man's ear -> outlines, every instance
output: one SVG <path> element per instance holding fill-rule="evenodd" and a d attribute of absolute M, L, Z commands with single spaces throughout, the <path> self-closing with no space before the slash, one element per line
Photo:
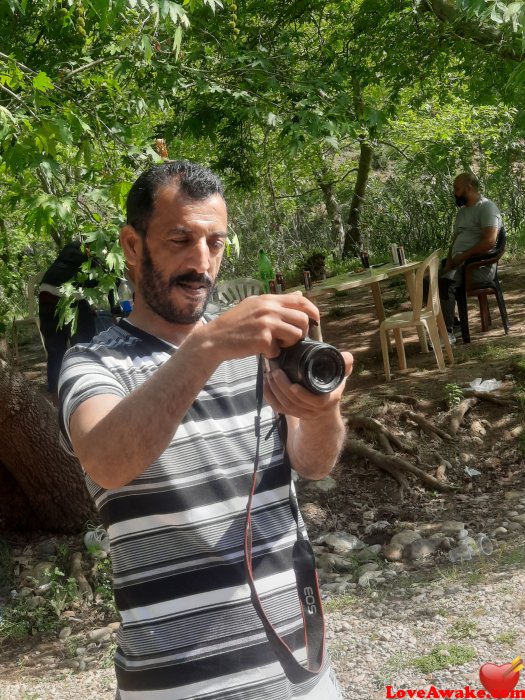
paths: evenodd
<path fill-rule="evenodd" d="M 120 232 L 120 242 L 126 261 L 128 268 L 131 270 L 135 269 L 139 264 L 142 257 L 142 236 L 137 232 L 135 228 L 128 224 L 123 226 Z"/>

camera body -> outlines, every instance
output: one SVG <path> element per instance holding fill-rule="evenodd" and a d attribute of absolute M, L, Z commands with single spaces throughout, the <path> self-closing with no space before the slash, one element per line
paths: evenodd
<path fill-rule="evenodd" d="M 283 348 L 279 356 L 269 361 L 270 367 L 282 369 L 293 383 L 298 383 L 311 392 L 317 394 L 329 393 L 336 389 L 345 378 L 345 364 L 343 356 L 336 348 L 328 344 L 307 338 L 290 347 Z"/>

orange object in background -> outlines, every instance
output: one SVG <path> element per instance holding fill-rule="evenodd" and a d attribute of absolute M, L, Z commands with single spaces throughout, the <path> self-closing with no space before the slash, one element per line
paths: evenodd
<path fill-rule="evenodd" d="M 168 158 L 168 152 L 165 139 L 159 138 L 158 137 L 155 141 L 155 150 L 158 154 L 160 156 L 163 158 Z"/>

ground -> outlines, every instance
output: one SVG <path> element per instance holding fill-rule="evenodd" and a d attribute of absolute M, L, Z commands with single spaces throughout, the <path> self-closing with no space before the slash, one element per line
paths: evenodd
<path fill-rule="evenodd" d="M 445 552 L 421 561 L 397 563 L 397 575 L 384 585 L 350 586 L 346 594 L 329 596 L 326 603 L 328 644 L 345 699 L 363 698 L 373 700 L 387 697 L 386 686 L 421 689 L 432 685 L 443 688 L 481 687 L 477 671 L 484 662 L 505 663 L 525 650 L 524 611 L 521 599 L 525 577 L 525 529 L 508 525 L 525 510 L 525 481 L 523 449 L 523 409 L 515 397 L 522 391 L 525 350 L 524 265 L 516 263 L 500 267 L 511 326 L 510 336 L 505 336 L 494 302 L 492 331 L 482 334 L 474 301 L 470 302 L 472 344 L 454 346 L 455 363 L 439 373 L 432 353 L 421 355 L 416 336 L 407 335 L 408 372 L 395 374 L 391 383 L 384 382 L 381 353 L 371 298 L 363 291 L 319 298 L 324 340 L 354 353 L 354 371 L 345 393 L 344 412 L 347 418 L 357 415 L 373 416 L 409 446 L 415 446 L 415 454 L 397 451 L 400 456 L 454 488 L 450 493 L 427 488 L 411 474 L 401 500 L 397 481 L 346 449 L 333 474 L 337 486 L 326 493 L 299 483 L 300 501 L 313 539 L 329 531 L 344 531 L 359 535 L 368 545 L 385 543 L 394 532 L 440 521 L 462 521 L 471 534 L 490 532 L 507 522 L 508 532 L 497 536 L 493 555 L 460 564 L 451 564 Z M 66 639 L 32 637 L 22 643 L 9 642 L 0 647 L 0 700 L 114 698 L 114 684 L 111 663 L 112 633 L 100 642 L 87 636 L 110 621 L 111 615 L 95 613 L 92 605 L 63 611 L 62 626 L 70 626 L 72 634 Z M 448 400 L 478 377 L 503 382 L 496 395 L 511 403 L 501 406 L 482 399 L 466 414 L 453 441 L 425 434 L 404 412 L 412 409 L 447 431 L 451 427 Z M 22 347 L 23 371 L 43 389 L 43 354 L 37 347 Z M 405 301 L 404 287 L 396 284 L 383 291 L 386 311 L 391 313 Z M 22 556 L 50 537 L 42 533 L 32 538 L 11 537 L 10 545 Z M 350 433 L 350 437 L 374 444 L 369 435 Z M 374 531 L 370 523 L 388 522 L 388 528 Z M 69 541 L 71 548 L 82 547 L 80 537 Z M 420 402 L 415 408 L 407 403 L 407 396 Z M 473 475 L 466 468 L 481 472 Z"/>

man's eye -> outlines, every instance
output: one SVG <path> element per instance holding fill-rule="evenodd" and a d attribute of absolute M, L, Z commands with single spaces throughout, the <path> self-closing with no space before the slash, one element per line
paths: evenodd
<path fill-rule="evenodd" d="M 211 247 L 219 250 L 225 247 L 225 242 L 222 240 L 216 240 L 211 243 Z"/>

